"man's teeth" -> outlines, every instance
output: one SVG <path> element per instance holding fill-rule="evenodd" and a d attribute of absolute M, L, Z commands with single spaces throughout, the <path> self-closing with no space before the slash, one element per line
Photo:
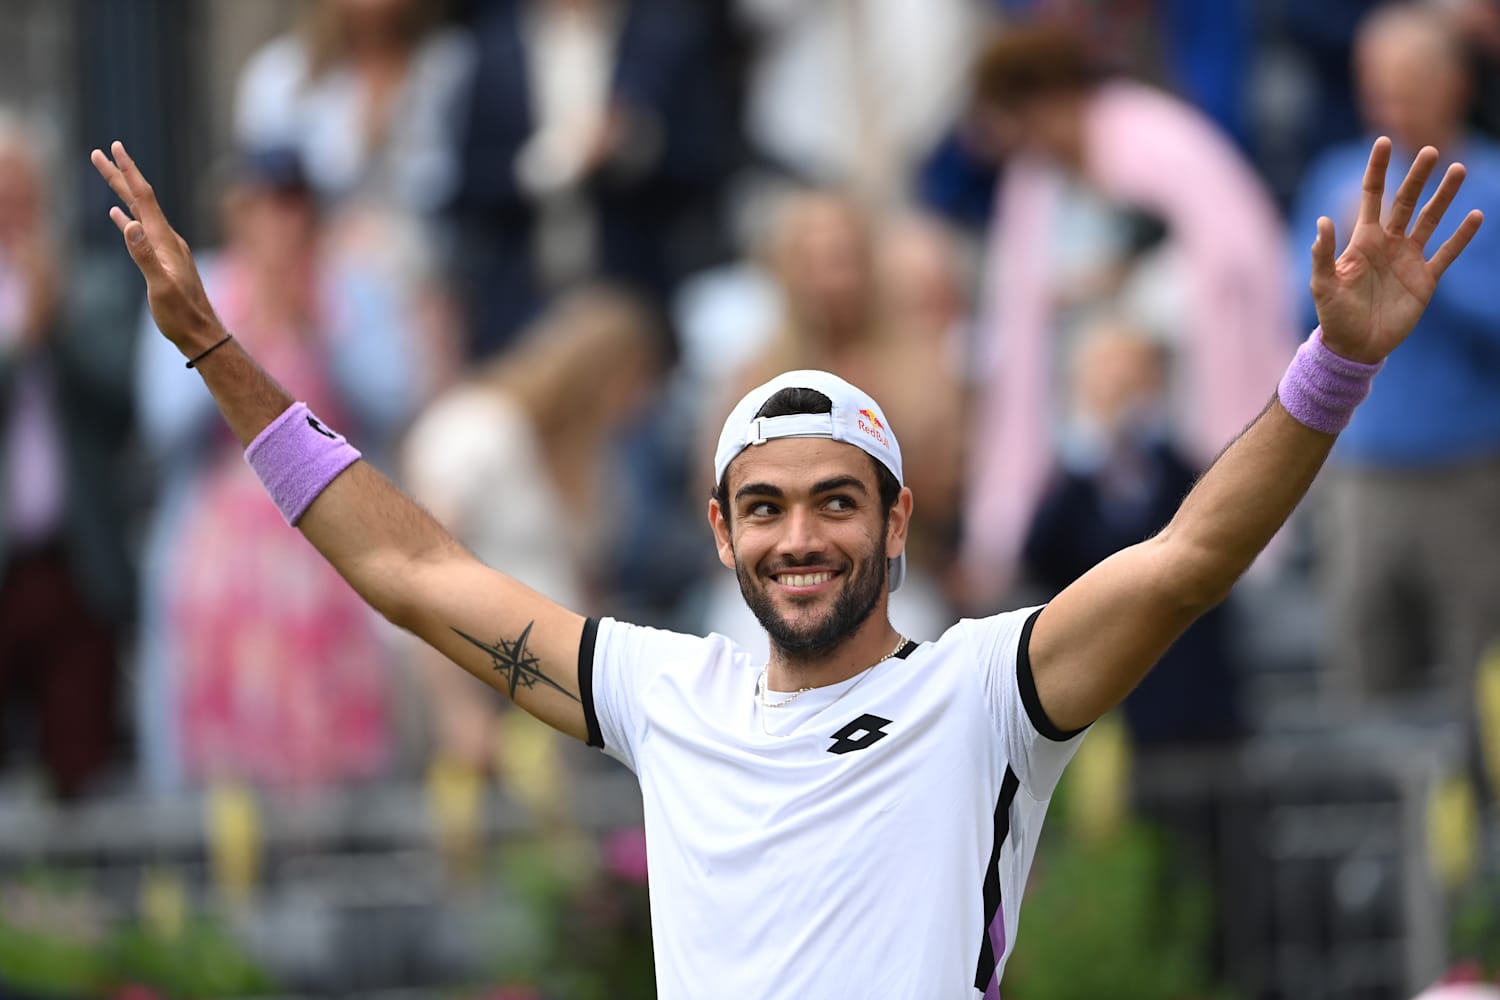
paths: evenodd
<path fill-rule="evenodd" d="M 830 571 L 811 574 L 784 574 L 779 577 L 780 581 L 783 585 L 791 587 L 802 587 L 815 586 L 828 581 L 834 576 Z"/>

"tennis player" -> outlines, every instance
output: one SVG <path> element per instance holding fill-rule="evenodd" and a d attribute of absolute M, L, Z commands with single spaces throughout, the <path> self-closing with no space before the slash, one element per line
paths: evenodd
<path fill-rule="evenodd" d="M 934 641 L 916 642 L 895 632 L 886 615 L 889 592 L 901 584 L 912 502 L 894 429 L 870 396 L 826 372 L 789 372 L 750 392 L 726 418 L 715 457 L 716 486 L 706 511 L 720 554 L 770 638 L 771 661 L 759 664 L 722 636 L 696 637 L 578 616 L 473 559 L 443 528 L 378 474 L 345 439 L 285 393 L 223 329 L 189 255 L 122 144 L 92 154 L 94 165 L 129 209 L 110 212 L 142 274 L 157 326 L 199 372 L 279 508 L 373 606 L 547 723 L 620 759 L 638 775 L 644 798 L 658 989 L 665 999 L 993 998 L 1015 937 L 1025 879 L 1052 789 L 1090 723 L 1119 702 L 1193 619 L 1222 599 L 1304 494 L 1382 362 L 1411 331 L 1441 276 L 1477 231 L 1482 216 L 1471 211 L 1429 259 L 1424 251 L 1464 179 L 1454 163 L 1411 223 L 1439 154 L 1424 148 L 1383 213 L 1390 144 L 1382 137 L 1371 149 L 1357 225 L 1337 258 L 1333 222 L 1319 219 L 1311 285 L 1321 326 L 1298 352 L 1266 410 L 1221 455 L 1161 533 L 1104 561 L 1045 606 L 959 622 Z"/>

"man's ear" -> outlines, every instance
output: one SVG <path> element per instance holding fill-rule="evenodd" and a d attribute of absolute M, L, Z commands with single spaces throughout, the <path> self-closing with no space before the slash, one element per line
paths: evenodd
<path fill-rule="evenodd" d="M 726 568 L 735 569 L 735 557 L 732 542 L 730 528 L 727 522 L 727 514 L 720 506 L 717 498 L 710 498 L 708 505 L 707 516 L 714 535 L 720 561 Z"/>
<path fill-rule="evenodd" d="M 895 503 L 890 509 L 887 528 L 886 549 L 886 558 L 894 558 L 904 552 L 912 513 L 914 508 L 914 497 L 910 488 L 903 487 Z"/>

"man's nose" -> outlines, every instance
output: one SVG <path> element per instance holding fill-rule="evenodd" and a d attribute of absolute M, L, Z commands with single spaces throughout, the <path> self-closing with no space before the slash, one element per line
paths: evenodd
<path fill-rule="evenodd" d="M 824 546 L 820 524 L 815 512 L 805 507 L 798 505 L 789 508 L 783 521 L 784 528 L 778 547 L 782 555 L 797 559 L 803 559 L 810 555 L 816 555 L 823 551 Z"/>

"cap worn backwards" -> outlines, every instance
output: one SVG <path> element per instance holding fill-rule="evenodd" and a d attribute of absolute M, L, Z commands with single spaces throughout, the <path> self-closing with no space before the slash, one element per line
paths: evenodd
<path fill-rule="evenodd" d="M 870 455 L 893 475 L 898 483 L 904 483 L 900 447 L 880 407 L 869 394 L 834 374 L 816 370 L 800 370 L 783 373 L 749 392 L 733 408 L 723 426 L 715 455 L 715 482 L 722 482 L 729 465 L 745 448 L 779 438 L 825 438 L 853 445 Z M 829 413 L 800 413 L 768 417 L 755 416 L 771 397 L 783 390 L 793 388 L 810 389 L 825 395 L 832 405 Z M 905 552 L 889 561 L 890 591 L 896 590 L 905 579 Z"/>

